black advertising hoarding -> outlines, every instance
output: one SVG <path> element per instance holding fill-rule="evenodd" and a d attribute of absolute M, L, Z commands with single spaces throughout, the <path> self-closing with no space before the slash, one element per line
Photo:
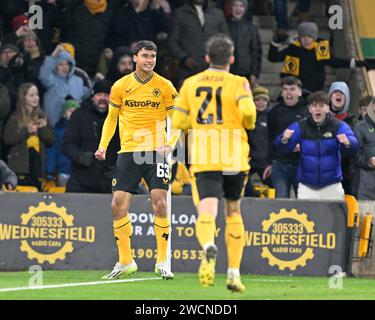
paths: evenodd
<path fill-rule="evenodd" d="M 111 269 L 117 260 L 117 252 L 112 228 L 111 195 L 83 194 L 43 194 L 1 193 L 0 198 L 0 270 L 24 270 L 32 265 L 39 264 L 44 269 Z M 241 269 L 242 274 L 285 274 L 326 276 L 331 266 L 337 265 L 346 270 L 345 262 L 346 220 L 346 205 L 342 202 L 251 199 L 243 199 L 241 206 L 245 225 L 245 246 Z M 176 272 L 196 272 L 203 254 L 195 237 L 195 209 L 190 197 L 177 196 L 172 198 L 172 269 Z M 130 212 L 132 218 L 133 232 L 132 240 L 134 256 L 141 271 L 153 271 L 156 255 L 154 238 L 152 207 L 148 196 L 134 196 Z M 216 239 L 219 249 L 217 264 L 217 272 L 226 273 L 226 258 L 224 237 L 225 227 L 223 211 L 223 202 L 221 204 L 217 221 Z"/>

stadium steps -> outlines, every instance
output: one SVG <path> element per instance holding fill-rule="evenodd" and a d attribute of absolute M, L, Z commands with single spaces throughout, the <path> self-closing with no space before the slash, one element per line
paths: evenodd
<path fill-rule="evenodd" d="M 263 52 L 262 59 L 262 72 L 258 81 L 259 84 L 267 87 L 270 91 L 270 96 L 272 101 L 275 101 L 280 91 L 280 78 L 279 74 L 282 67 L 282 63 L 272 63 L 268 61 L 267 56 L 270 43 L 273 37 L 273 33 L 276 26 L 274 16 L 259 16 L 255 15 L 253 18 L 253 22 L 258 28 L 261 39 Z M 325 15 L 325 0 L 314 0 L 312 3 L 311 13 L 310 11 L 311 20 L 315 22 L 319 27 L 319 37 L 329 39 L 330 37 L 330 31 L 328 27 L 328 19 Z M 291 14 L 296 4 L 296 1 L 288 1 L 289 22 L 290 28 L 289 32 L 290 36 L 297 36 L 297 32 L 296 28 L 298 24 L 298 17 L 292 17 Z M 335 75 L 332 68 L 327 67 L 326 72 L 326 90 L 330 83 L 335 80 Z"/>

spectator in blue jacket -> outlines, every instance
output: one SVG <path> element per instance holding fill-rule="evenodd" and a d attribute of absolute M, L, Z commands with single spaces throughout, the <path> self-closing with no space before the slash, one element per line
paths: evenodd
<path fill-rule="evenodd" d="M 289 126 L 283 133 L 278 136 L 275 142 L 280 152 L 289 152 L 293 150 L 299 145 L 300 151 L 300 157 L 298 169 L 298 199 L 319 199 L 344 200 L 345 193 L 341 183 L 342 178 L 341 161 L 341 151 L 350 149 L 353 154 L 358 148 L 358 142 L 351 128 L 344 122 L 331 115 L 329 105 L 330 100 L 328 96 L 325 92 L 319 91 L 310 95 L 308 99 L 310 114 Z"/>
<path fill-rule="evenodd" d="M 44 97 L 44 102 L 43 109 L 51 121 L 53 127 L 59 121 L 62 107 L 65 101 L 67 96 L 71 96 L 75 100 L 79 101 L 80 103 L 91 94 L 91 88 L 85 87 L 82 78 L 74 74 L 75 61 L 69 53 L 60 45 L 58 45 L 53 52 L 52 55 L 47 57 L 41 67 L 39 74 L 39 79 L 46 90 Z"/>
<path fill-rule="evenodd" d="M 69 99 L 63 105 L 60 120 L 56 124 L 54 128 L 55 132 L 56 143 L 52 146 L 46 149 L 46 172 L 47 180 L 56 180 L 56 186 L 66 186 L 66 184 L 70 175 L 70 160 L 62 153 L 61 146 L 62 141 L 65 130 L 68 122 L 72 114 L 76 109 L 80 107 L 79 103 L 75 100 Z"/>

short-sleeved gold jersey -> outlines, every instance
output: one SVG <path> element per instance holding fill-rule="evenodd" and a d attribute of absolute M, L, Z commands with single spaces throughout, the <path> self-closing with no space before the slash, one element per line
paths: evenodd
<path fill-rule="evenodd" d="M 244 98 L 250 98 L 249 109 L 255 120 L 256 114 L 250 86 L 246 78 L 234 75 L 223 70 L 210 68 L 185 80 L 175 104 L 175 113 L 180 112 L 188 114 L 189 127 L 193 129 L 189 131 L 190 155 L 190 160 L 193 172 L 216 171 L 231 171 L 236 172 L 249 170 L 249 147 L 247 135 L 243 123 L 243 116 L 239 107 L 239 101 Z M 186 129 L 186 124 L 178 124 L 178 114 L 173 119 L 173 127 Z"/>
<path fill-rule="evenodd" d="M 177 95 L 177 91 L 170 81 L 153 72 L 149 79 L 142 81 L 138 78 L 135 72 L 134 72 L 116 81 L 112 87 L 110 95 L 110 106 L 119 108 L 119 123 L 121 146 L 121 152 L 146 151 L 152 151 L 165 144 L 166 140 L 166 134 L 165 130 L 168 111 L 173 109 L 175 99 Z"/>

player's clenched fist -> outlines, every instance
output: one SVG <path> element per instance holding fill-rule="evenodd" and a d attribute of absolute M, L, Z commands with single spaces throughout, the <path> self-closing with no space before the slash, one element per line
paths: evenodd
<path fill-rule="evenodd" d="M 106 152 L 106 150 L 102 148 L 99 148 L 95 153 L 95 158 L 100 161 L 101 161 L 105 160 Z"/>

